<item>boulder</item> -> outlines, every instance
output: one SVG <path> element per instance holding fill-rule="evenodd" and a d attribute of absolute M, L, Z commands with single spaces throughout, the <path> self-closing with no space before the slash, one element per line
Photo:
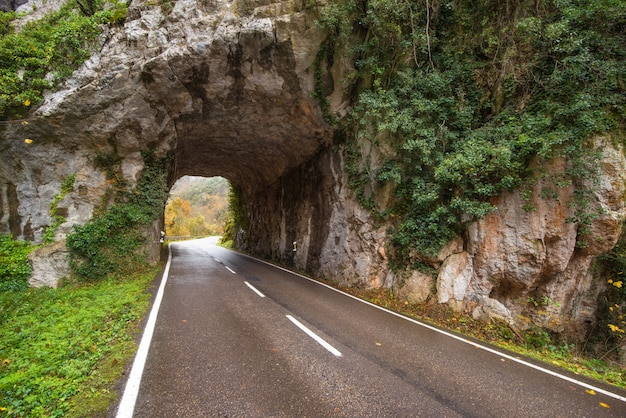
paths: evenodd
<path fill-rule="evenodd" d="M 38 248 L 29 254 L 29 258 L 31 262 L 32 270 L 32 274 L 29 280 L 30 287 L 49 287 L 56 288 L 62 278 L 69 278 L 71 274 L 69 263 L 69 253 L 65 245 L 65 241 L 57 241 L 55 243 Z"/>

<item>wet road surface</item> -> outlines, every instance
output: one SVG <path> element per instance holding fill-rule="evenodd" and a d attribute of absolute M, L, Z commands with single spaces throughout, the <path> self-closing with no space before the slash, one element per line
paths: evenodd
<path fill-rule="evenodd" d="M 584 385 L 557 377 L 515 361 L 515 355 L 489 351 L 459 336 L 453 337 L 364 303 L 320 284 L 246 256 L 215 246 L 214 238 L 171 244 L 171 262 L 136 400 L 130 414 L 135 417 L 550 417 L 626 417 L 626 392 L 591 381 Z M 579 381 L 579 377 L 554 369 L 558 373 Z M 606 389 L 615 395 L 602 394 Z"/>

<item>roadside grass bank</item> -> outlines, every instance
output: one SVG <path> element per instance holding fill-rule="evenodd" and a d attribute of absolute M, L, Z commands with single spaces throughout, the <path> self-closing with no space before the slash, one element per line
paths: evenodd
<path fill-rule="evenodd" d="M 56 289 L 47 288 L 0 292 L 0 395 L 0 415 L 19 417 L 93 417 L 106 416 L 108 409 L 117 397 L 114 386 L 123 374 L 137 347 L 134 339 L 138 324 L 148 310 L 150 302 L 149 288 L 160 269 L 160 265 L 126 277 L 114 277 L 92 283 L 68 283 Z"/>
<path fill-rule="evenodd" d="M 474 319 L 469 312 L 456 312 L 447 306 L 431 301 L 420 304 L 411 304 L 394 295 L 390 289 L 368 289 L 352 286 L 343 286 L 332 281 L 316 279 L 321 282 L 354 296 L 390 310 L 434 325 L 496 346 L 570 371 L 576 374 L 598 380 L 622 388 L 626 389 L 626 370 L 616 361 L 611 360 L 609 356 L 602 358 L 591 358 L 571 344 L 554 342 L 550 335 L 543 329 L 531 329 L 524 331 L 513 330 L 504 321 L 494 321 L 488 324 Z"/>

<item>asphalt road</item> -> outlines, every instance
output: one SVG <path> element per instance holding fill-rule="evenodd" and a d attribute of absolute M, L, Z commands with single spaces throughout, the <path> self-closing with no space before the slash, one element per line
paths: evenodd
<path fill-rule="evenodd" d="M 138 382 L 138 395 L 130 410 L 134 417 L 556 417 L 626 417 L 626 392 L 592 381 L 581 385 L 577 376 L 555 369 L 551 370 L 577 381 L 569 381 L 521 363 L 511 353 L 491 351 L 461 337 L 454 337 L 360 301 L 315 282 L 243 255 L 213 245 L 212 239 L 172 244 L 171 261 L 143 371 Z"/>

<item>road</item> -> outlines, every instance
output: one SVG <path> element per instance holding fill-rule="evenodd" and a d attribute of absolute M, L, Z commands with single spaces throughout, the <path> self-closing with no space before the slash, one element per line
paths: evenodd
<path fill-rule="evenodd" d="M 171 261 L 166 269 L 159 309 L 155 308 L 152 317 L 154 330 L 150 340 L 144 334 L 145 366 L 134 366 L 129 381 L 136 377 L 137 396 L 127 395 L 133 383 L 128 384 L 117 416 L 155 417 L 626 417 L 626 392 L 593 381 L 579 382 L 579 377 L 557 370 L 561 377 L 522 363 L 511 353 L 497 351 L 461 337 L 448 334 L 378 308 L 318 283 L 246 256 L 214 245 L 214 240 L 204 239 L 170 245 Z"/>

